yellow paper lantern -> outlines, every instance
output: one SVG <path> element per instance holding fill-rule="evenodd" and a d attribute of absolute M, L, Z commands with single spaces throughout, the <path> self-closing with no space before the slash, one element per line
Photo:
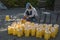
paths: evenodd
<path fill-rule="evenodd" d="M 10 19 L 9 15 L 6 15 L 5 20 L 7 21 L 11 20 Z"/>

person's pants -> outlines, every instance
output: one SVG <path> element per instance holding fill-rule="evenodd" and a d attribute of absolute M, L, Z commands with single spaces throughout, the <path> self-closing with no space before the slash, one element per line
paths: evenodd
<path fill-rule="evenodd" d="M 27 21 L 36 22 L 37 24 L 37 21 L 35 17 L 31 17 L 31 18 L 26 19 Z"/>

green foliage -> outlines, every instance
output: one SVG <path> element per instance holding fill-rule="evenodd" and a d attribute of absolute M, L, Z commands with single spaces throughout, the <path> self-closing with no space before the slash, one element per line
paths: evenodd
<path fill-rule="evenodd" d="M 34 6 L 36 7 L 38 2 L 38 0 L 4 0 L 3 3 L 8 7 L 25 7 L 26 3 L 29 2 Z"/>
<path fill-rule="evenodd" d="M 3 2 L 6 6 L 10 7 L 14 7 L 15 5 L 15 0 L 4 0 Z"/>

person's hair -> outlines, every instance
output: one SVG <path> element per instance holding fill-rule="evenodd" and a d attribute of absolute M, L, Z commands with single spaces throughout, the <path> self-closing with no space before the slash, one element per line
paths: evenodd
<path fill-rule="evenodd" d="M 30 9 L 33 7 L 30 5 L 29 8 Z"/>

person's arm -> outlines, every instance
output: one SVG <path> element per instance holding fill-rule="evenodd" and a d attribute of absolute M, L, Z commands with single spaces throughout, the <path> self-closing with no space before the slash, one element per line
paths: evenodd
<path fill-rule="evenodd" d="M 38 16 L 38 14 L 36 10 L 35 10 L 34 14 L 35 12 L 35 16 Z"/>
<path fill-rule="evenodd" d="M 35 12 L 35 19 L 36 17 L 38 24 L 40 22 L 39 19 L 39 18 L 36 8 L 34 14 Z"/>
<path fill-rule="evenodd" d="M 27 8 L 24 13 L 24 16 L 26 16 Z"/>
<path fill-rule="evenodd" d="M 27 18 L 26 11 L 27 13 L 27 8 L 24 13 L 24 17 L 22 18 L 26 19 Z"/>

